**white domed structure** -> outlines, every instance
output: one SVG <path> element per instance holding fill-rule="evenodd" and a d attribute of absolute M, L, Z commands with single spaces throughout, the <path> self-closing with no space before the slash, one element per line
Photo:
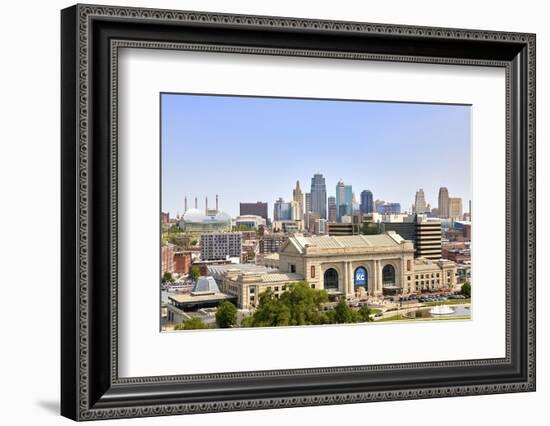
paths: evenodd
<path fill-rule="evenodd" d="M 224 212 L 219 212 L 215 215 L 214 219 L 218 221 L 227 222 L 231 222 L 231 216 L 228 214 Z"/>
<path fill-rule="evenodd" d="M 196 208 L 192 208 L 186 211 L 178 223 L 179 228 L 187 232 L 216 232 L 231 231 L 231 216 L 224 212 L 218 212 L 212 215 L 211 214 L 207 215 L 202 211 Z"/>
<path fill-rule="evenodd" d="M 206 217 L 203 212 L 198 209 L 193 208 L 188 210 L 187 210 L 182 217 L 182 220 L 189 223 L 199 223 L 205 220 L 207 218 Z"/>

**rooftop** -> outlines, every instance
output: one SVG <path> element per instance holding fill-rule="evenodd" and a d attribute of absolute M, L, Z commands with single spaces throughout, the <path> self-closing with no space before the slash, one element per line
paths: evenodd
<path fill-rule="evenodd" d="M 295 246 L 300 252 L 304 251 L 306 247 L 316 247 L 320 249 L 364 248 L 379 247 L 399 247 L 404 240 L 400 235 L 390 231 L 384 234 L 374 235 L 340 236 L 317 236 L 305 237 L 301 235 L 296 235 L 289 238 L 289 242 Z"/>
<path fill-rule="evenodd" d="M 170 295 L 169 294 L 168 299 L 179 304 L 194 303 L 211 301 L 209 302 L 217 301 L 232 300 L 236 297 L 220 292 L 215 293 L 205 293 L 201 294 L 185 293 Z"/>
<path fill-rule="evenodd" d="M 195 208 L 191 208 L 185 212 L 181 219 L 184 223 L 225 223 L 231 221 L 231 216 L 224 212 L 217 212 L 213 215 L 206 215 L 205 212 Z"/>
<path fill-rule="evenodd" d="M 268 273 L 266 274 L 262 274 L 261 277 L 262 282 L 267 283 L 283 282 L 292 281 L 302 281 L 305 279 L 302 275 L 294 273 Z"/>
<path fill-rule="evenodd" d="M 431 271 L 437 269 L 439 269 L 438 265 L 447 264 L 455 264 L 451 261 L 446 259 L 434 260 L 430 260 L 422 257 L 414 260 L 414 272 Z"/>
<path fill-rule="evenodd" d="M 208 266 L 208 272 L 215 276 L 221 275 L 231 271 L 233 272 L 246 273 L 252 272 L 253 273 L 268 273 L 277 270 L 265 266 L 253 264 L 222 264 L 216 265 Z"/>

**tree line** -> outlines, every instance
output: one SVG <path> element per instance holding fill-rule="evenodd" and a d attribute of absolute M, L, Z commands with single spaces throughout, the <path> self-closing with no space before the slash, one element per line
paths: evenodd
<path fill-rule="evenodd" d="M 266 327 L 335 324 L 367 322 L 372 321 L 371 312 L 366 304 L 357 310 L 350 307 L 344 299 L 340 300 L 334 308 L 327 308 L 328 294 L 324 289 L 313 289 L 305 282 L 298 282 L 289 285 L 289 288 L 278 297 L 271 289 L 260 294 L 258 305 L 253 314 L 242 319 L 240 325 L 242 327 Z M 226 301 L 219 305 L 216 314 L 216 325 L 220 328 L 228 328 L 237 326 L 237 308 L 231 303 Z M 177 329 L 200 329 L 209 327 L 199 318 L 193 318 L 186 321 L 181 325 L 175 327 Z"/>

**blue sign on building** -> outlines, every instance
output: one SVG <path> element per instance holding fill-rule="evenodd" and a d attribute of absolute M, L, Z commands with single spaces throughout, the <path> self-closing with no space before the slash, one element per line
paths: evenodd
<path fill-rule="evenodd" d="M 368 277 L 366 269 L 362 267 L 360 267 L 355 270 L 354 278 L 354 282 L 355 286 L 366 286 L 367 284 Z"/>

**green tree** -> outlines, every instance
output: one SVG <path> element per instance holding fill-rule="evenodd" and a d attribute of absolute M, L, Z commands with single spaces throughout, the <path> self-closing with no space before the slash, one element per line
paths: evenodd
<path fill-rule="evenodd" d="M 237 310 L 236 306 L 232 303 L 228 301 L 224 301 L 218 306 L 215 317 L 216 318 L 216 322 L 219 328 L 230 328 L 236 324 L 237 320 Z"/>
<path fill-rule="evenodd" d="M 200 268 L 197 266 L 192 266 L 190 273 L 193 279 L 194 280 L 196 281 L 200 276 Z"/>
<path fill-rule="evenodd" d="M 464 283 L 461 288 L 461 294 L 465 296 L 466 298 L 470 298 L 471 296 L 471 285 L 468 281 Z"/>
<path fill-rule="evenodd" d="M 171 273 L 167 271 L 163 273 L 162 279 L 162 283 L 173 283 L 174 281 L 174 279 Z"/>
<path fill-rule="evenodd" d="M 327 317 L 322 311 L 322 305 L 328 301 L 328 296 L 325 290 L 321 290 L 311 289 L 307 283 L 303 282 L 290 284 L 288 290 L 282 294 L 278 299 L 272 290 L 268 290 L 260 294 L 258 306 L 253 315 L 245 320 L 243 326 L 257 327 L 298 325 L 321 324 L 327 323 Z"/>
<path fill-rule="evenodd" d="M 354 310 L 350 308 L 346 301 L 342 299 L 338 303 L 334 310 L 335 311 L 334 318 L 335 323 L 340 323 L 338 324 L 347 323 L 354 323 L 358 321 L 358 314 Z"/>
<path fill-rule="evenodd" d="M 241 319 L 240 327 L 253 327 L 253 318 L 252 316 L 248 316 Z"/>
<path fill-rule="evenodd" d="M 177 325 L 174 330 L 186 330 L 205 329 L 209 328 L 208 325 L 203 322 L 203 320 L 197 317 L 193 317 L 183 322 L 183 324 Z"/>
<path fill-rule="evenodd" d="M 334 324 L 335 322 L 335 311 L 336 310 L 332 309 L 327 311 L 321 312 L 320 317 L 320 324 Z"/>
<path fill-rule="evenodd" d="M 325 290 L 313 289 L 305 282 L 290 284 L 289 290 L 283 293 L 279 300 L 287 307 L 290 314 L 290 325 L 300 325 L 323 324 L 322 307 L 328 300 L 328 295 Z"/>
<path fill-rule="evenodd" d="M 254 313 L 247 322 L 250 326 L 255 327 L 284 326 L 290 325 L 290 312 L 287 306 L 281 303 L 280 299 L 276 298 L 272 290 L 267 290 L 260 295 L 258 307 Z"/>
<path fill-rule="evenodd" d="M 365 303 L 358 311 L 358 315 L 360 319 L 360 321 L 365 322 L 369 322 L 373 321 L 373 319 L 370 315 L 371 313 L 370 309 Z"/>

